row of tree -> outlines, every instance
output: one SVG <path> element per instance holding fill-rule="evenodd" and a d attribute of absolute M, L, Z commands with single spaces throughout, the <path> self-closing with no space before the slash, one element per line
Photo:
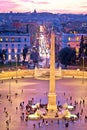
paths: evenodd
<path fill-rule="evenodd" d="M 70 47 L 71 46 L 67 47 L 66 47 L 62 49 L 57 53 L 56 54 L 56 62 L 60 62 L 61 64 L 65 65 L 66 68 L 68 64 L 69 65 L 76 65 L 77 61 L 76 63 L 77 60 L 80 62 L 84 55 L 85 59 L 87 56 L 87 44 L 84 44 L 84 38 L 82 35 L 81 39 L 79 51 L 79 54 L 77 58 L 76 55 L 76 50 Z M 29 49 L 27 45 L 25 45 L 23 49 L 23 54 L 22 52 L 23 58 L 23 65 L 25 63 L 26 57 L 28 54 L 28 52 L 30 56 L 30 60 L 32 60 L 34 64 L 37 64 L 39 60 L 39 56 L 38 49 L 34 48 L 31 49 L 33 50 L 29 52 Z M 0 60 L 3 64 L 5 61 L 7 56 L 6 51 L 4 48 L 1 52 L 0 50 Z M 57 52 L 57 48 L 56 46 L 56 51 L 54 52 Z"/>

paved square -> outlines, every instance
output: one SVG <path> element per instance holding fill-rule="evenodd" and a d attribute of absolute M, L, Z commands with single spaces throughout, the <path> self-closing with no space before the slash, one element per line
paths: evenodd
<path fill-rule="evenodd" d="M 42 123 L 42 120 L 28 120 L 28 122 L 25 121 L 25 117 L 26 113 L 25 107 L 29 100 L 32 100 L 30 99 L 34 98 L 34 103 L 40 102 L 41 100 L 41 103 L 47 103 L 47 99 L 48 99 L 47 95 L 49 88 L 49 81 L 45 80 L 39 80 L 31 78 L 26 78 L 28 79 L 23 78 L 25 79 L 19 79 L 17 84 L 14 79 L 12 81 L 11 79 L 10 86 L 11 96 L 12 102 L 8 101 L 8 97 L 7 96 L 9 92 L 9 82 L 10 81 L 6 80 L 2 83 L 0 83 L 0 95 L 1 93 L 0 100 L 0 130 L 7 130 L 8 127 L 9 129 L 10 130 L 40 130 L 53 130 L 51 129 L 58 130 L 87 130 L 87 121 L 85 120 L 85 116 L 87 116 L 87 81 L 85 80 L 83 85 L 82 80 L 83 79 L 70 79 L 68 78 L 56 80 L 56 86 L 57 98 L 57 102 L 59 101 L 61 105 L 66 102 L 69 104 L 71 104 L 71 102 L 74 106 L 75 101 L 78 102 L 78 106 L 77 104 L 76 109 L 77 110 L 70 112 L 75 114 L 79 112 L 80 116 L 79 119 L 73 122 L 71 121 L 70 120 L 69 125 L 66 129 L 65 125 L 65 121 L 63 120 L 59 120 L 59 123 L 57 119 L 53 120 L 44 120 L 44 123 Z M 23 102 L 24 102 L 24 107 L 22 110 L 20 107 L 20 103 Z M 24 120 L 21 120 L 21 113 L 23 113 L 24 111 Z M 4 112 L 5 106 L 6 108 L 6 112 Z M 83 100 L 85 100 L 85 103 L 83 103 Z M 70 98 L 71 96 L 72 98 L 72 99 Z M 8 120 L 9 122 L 9 123 L 7 122 Z M 48 121 L 47 123 L 45 122 Z M 19 95 L 16 95 L 17 94 Z"/>

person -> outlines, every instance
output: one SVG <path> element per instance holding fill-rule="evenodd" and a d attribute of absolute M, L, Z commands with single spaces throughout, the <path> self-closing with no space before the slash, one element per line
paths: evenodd
<path fill-rule="evenodd" d="M 66 124 L 65 122 L 65 127 L 68 127 L 69 125 L 68 121 Z"/>
<path fill-rule="evenodd" d="M 4 112 L 6 112 L 6 107 L 4 107 Z"/>
<path fill-rule="evenodd" d="M 46 121 L 46 126 L 48 126 L 48 121 Z"/>
<path fill-rule="evenodd" d="M 5 114 L 6 112 L 6 117 L 8 117 L 8 112 L 6 110 Z"/>
<path fill-rule="evenodd" d="M 39 129 L 41 125 L 39 121 L 38 125 Z"/>
<path fill-rule="evenodd" d="M 11 116 L 9 116 L 9 122 L 11 122 Z"/>
<path fill-rule="evenodd" d="M 2 95 L 0 93 L 0 99 Z"/>
<path fill-rule="evenodd" d="M 33 125 L 34 129 L 36 126 L 34 123 Z"/>
<path fill-rule="evenodd" d="M 42 123 L 44 123 L 44 118 L 42 118 Z"/>
<path fill-rule="evenodd" d="M 56 111 L 55 117 L 58 117 L 58 113 Z"/>
<path fill-rule="evenodd" d="M 9 121 L 7 119 L 6 123 L 7 129 L 9 126 Z"/>
<path fill-rule="evenodd" d="M 22 92 L 23 94 L 23 90 L 22 88 Z"/>
<path fill-rule="evenodd" d="M 27 115 L 25 119 L 26 124 L 27 126 L 28 119 Z"/>
<path fill-rule="evenodd" d="M 17 106 L 16 109 L 16 113 L 18 109 L 18 108 Z"/>

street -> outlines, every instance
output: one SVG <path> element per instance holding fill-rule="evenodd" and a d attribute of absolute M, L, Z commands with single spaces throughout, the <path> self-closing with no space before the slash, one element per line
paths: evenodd
<path fill-rule="evenodd" d="M 26 120 L 21 120 L 21 114 L 23 111 L 25 115 L 26 114 L 25 107 L 29 100 L 32 100 L 30 99 L 34 98 L 34 103 L 40 102 L 40 100 L 42 104 L 46 104 L 47 102 L 47 98 L 48 98 L 47 94 L 49 90 L 49 81 L 47 80 L 41 80 L 30 78 L 26 78 L 21 79 L 18 79 L 18 80 L 17 84 L 14 79 L 9 82 L 9 80 L 6 80 L 0 83 L 0 95 L 1 93 L 0 100 L 0 130 L 7 130 L 8 127 L 9 129 L 10 130 L 34 130 L 32 129 L 39 130 L 53 130 L 51 129 L 58 130 L 86 130 L 87 128 L 87 121 L 85 121 L 85 116 L 87 116 L 87 82 L 85 79 L 83 84 L 82 82 L 82 79 L 66 78 L 56 80 L 56 88 L 57 98 L 57 102 L 59 101 L 61 105 L 65 103 L 66 102 L 69 104 L 74 104 L 75 101 L 79 102 L 75 111 L 72 111 L 74 114 L 79 112 L 80 113 L 80 118 L 72 123 L 70 120 L 68 128 L 65 127 L 65 124 L 63 120 L 61 119 L 58 124 L 58 122 L 57 120 L 53 120 L 53 121 L 49 119 L 48 121 L 48 125 L 45 124 L 45 123 L 40 126 L 37 124 L 41 123 L 41 120 L 28 120 L 28 122 L 24 121 Z M 20 109 L 20 103 L 24 101 L 24 105 L 23 109 Z M 8 100 L 9 92 L 9 88 L 10 90 L 10 95 L 11 101 Z M 6 122 L 8 119 L 9 123 L 7 126 Z M 6 113 L 4 110 L 5 106 L 6 108 Z M 85 102 L 83 105 L 83 100 L 85 100 Z M 81 114 L 81 111 L 83 108 L 83 112 Z M 69 98 L 72 97 L 72 100 Z"/>

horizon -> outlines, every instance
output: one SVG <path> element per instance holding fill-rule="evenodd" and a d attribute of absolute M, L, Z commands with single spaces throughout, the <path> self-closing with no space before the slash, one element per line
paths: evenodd
<path fill-rule="evenodd" d="M 70 1 L 66 0 L 62 0 L 58 2 L 57 0 L 41 0 L 43 1 L 39 0 L 0 0 L 0 13 L 8 13 L 12 11 L 14 13 L 24 13 L 28 12 L 32 13 L 36 8 L 37 13 L 48 12 L 48 13 L 59 14 L 87 14 L 87 1 L 85 0 L 68 0 Z"/>

